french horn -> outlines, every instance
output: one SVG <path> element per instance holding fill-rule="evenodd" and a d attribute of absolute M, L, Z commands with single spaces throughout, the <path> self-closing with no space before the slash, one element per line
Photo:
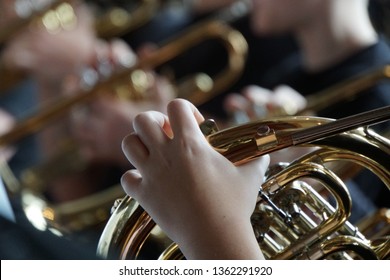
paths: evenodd
<path fill-rule="evenodd" d="M 390 251 L 390 238 L 385 236 L 374 240 L 367 239 L 357 228 L 348 221 L 352 203 L 347 187 L 334 171 L 327 167 L 327 163 L 338 161 L 350 161 L 367 168 L 375 174 L 390 188 L 390 141 L 372 130 L 367 126 L 388 120 L 390 116 L 390 107 L 382 108 L 337 120 L 315 117 L 284 117 L 252 122 L 219 131 L 213 122 L 207 121 L 200 125 L 211 146 L 235 164 L 242 164 L 259 156 L 294 146 L 314 146 L 319 148 L 288 164 L 282 164 L 276 168 L 271 168 L 260 188 L 257 205 L 251 219 L 253 228 L 260 247 L 267 259 L 388 259 Z M 144 258 L 167 259 L 184 259 L 179 247 L 164 234 L 134 198 L 126 196 L 117 202 L 99 241 L 97 253 L 100 257 L 110 259 L 140 259 Z M 306 179 L 321 185 L 320 191 L 315 186 L 308 183 Z M 325 194 L 332 197 L 335 203 L 323 196 Z"/>

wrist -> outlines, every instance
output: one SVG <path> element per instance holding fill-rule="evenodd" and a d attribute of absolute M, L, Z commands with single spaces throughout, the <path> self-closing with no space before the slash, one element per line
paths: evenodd
<path fill-rule="evenodd" d="M 255 237 L 250 221 L 244 222 L 241 221 L 237 223 L 226 221 L 223 226 L 213 225 L 206 227 L 198 227 L 198 230 L 182 237 L 178 244 L 184 255 L 188 259 L 265 259 Z"/>

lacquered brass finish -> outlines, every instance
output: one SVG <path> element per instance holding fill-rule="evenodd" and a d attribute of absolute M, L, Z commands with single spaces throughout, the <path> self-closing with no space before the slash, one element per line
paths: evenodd
<path fill-rule="evenodd" d="M 328 163 L 336 161 L 349 161 L 367 168 L 376 174 L 390 190 L 390 141 L 365 127 L 358 128 L 359 122 L 350 130 L 343 125 L 342 131 L 329 128 L 333 132 L 324 134 L 316 133 L 314 137 L 293 137 L 298 134 L 302 136 L 329 127 L 329 124 L 346 123 L 318 117 L 290 117 L 264 121 L 257 121 L 216 132 L 208 122 L 206 131 L 211 132 L 206 137 L 210 144 L 218 151 L 236 164 L 241 164 L 259 156 L 296 145 L 307 145 L 321 148 L 310 153 L 285 166 L 274 174 L 270 174 L 261 186 L 256 209 L 252 216 L 252 224 L 261 249 L 267 259 L 288 259 L 355 258 L 378 259 L 388 258 L 388 237 L 375 243 L 367 238 L 354 226 L 348 222 L 352 202 L 347 188 L 334 171 L 327 167 Z M 104 230 L 98 246 L 98 254 L 104 257 L 126 259 L 136 259 L 142 249 L 140 238 L 146 236 L 146 240 L 154 224 L 140 209 L 136 201 L 127 196 L 113 213 Z M 168 245 L 158 259 L 179 259 L 184 258 L 177 246 L 167 241 Z M 325 191 L 336 202 L 332 204 L 313 187 L 307 183 L 306 179 L 314 180 L 322 186 L 321 193 Z M 138 233 L 137 224 L 148 225 L 147 232 Z M 134 248 L 125 253 L 119 240 L 126 240 L 125 248 Z M 125 228 L 130 228 L 132 233 L 121 231 Z M 137 212 L 131 205 L 137 204 Z M 125 208 L 126 216 L 121 213 Z M 132 239 L 137 239 L 133 246 Z M 386 119 L 390 118 L 386 113 Z M 388 108 L 381 111 L 386 112 Z"/>

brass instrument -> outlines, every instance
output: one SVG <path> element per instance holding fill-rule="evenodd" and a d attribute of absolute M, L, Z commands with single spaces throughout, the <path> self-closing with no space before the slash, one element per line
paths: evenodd
<path fill-rule="evenodd" d="M 285 104 L 280 108 L 276 107 L 265 113 L 265 118 L 283 116 L 289 116 L 312 115 L 332 106 L 336 104 L 339 104 L 345 101 L 352 100 L 364 93 L 364 91 L 369 89 L 376 85 L 383 80 L 390 79 L 390 65 L 383 65 L 363 72 L 351 77 L 346 80 L 331 86 L 320 91 L 309 95 L 305 97 L 307 102 L 305 108 L 301 109 L 296 108 L 296 106 L 291 106 L 291 104 Z"/>
<path fill-rule="evenodd" d="M 357 224 L 361 232 L 366 236 L 373 238 L 379 238 L 382 236 L 386 236 L 390 235 L 390 208 L 381 208 L 373 213 L 371 213 L 358 222 Z"/>
<path fill-rule="evenodd" d="M 206 122 L 200 125 L 211 146 L 235 164 L 241 164 L 262 155 L 293 146 L 316 146 L 321 148 L 304 156 L 269 173 L 259 192 L 257 205 L 252 217 L 252 224 L 260 247 L 267 259 L 309 259 L 338 258 L 389 259 L 390 241 L 388 237 L 383 240 L 369 240 L 354 226 L 348 222 L 352 203 L 348 190 L 336 173 L 327 167 L 327 163 L 340 160 L 350 161 L 367 168 L 379 177 L 390 190 L 390 141 L 369 129 L 370 125 L 390 119 L 390 106 L 334 121 L 330 119 L 315 117 L 288 117 L 252 122 L 224 130 L 218 131 L 213 122 Z M 145 248 L 154 247 L 152 258 L 163 259 L 182 259 L 183 257 L 177 245 L 166 237 L 159 227 L 133 198 L 126 196 L 117 203 L 100 239 L 97 252 L 100 257 L 112 259 L 136 259 L 143 258 Z M 308 178 L 319 182 L 336 201 L 335 206 L 331 203 L 304 180 Z"/>
<path fill-rule="evenodd" d="M 390 65 L 384 65 L 367 71 L 359 74 L 329 88 L 306 97 L 307 101 L 307 106 L 303 109 L 294 113 L 296 115 L 303 115 L 307 112 L 318 112 L 333 105 L 341 102 L 346 100 L 350 100 L 354 98 L 368 89 L 372 87 L 382 80 L 390 79 Z"/>

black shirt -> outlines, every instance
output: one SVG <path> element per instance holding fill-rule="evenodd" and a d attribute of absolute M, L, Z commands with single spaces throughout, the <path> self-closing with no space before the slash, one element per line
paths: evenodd
<path fill-rule="evenodd" d="M 87 247 L 76 242 L 56 235 L 48 231 L 40 231 L 36 229 L 31 225 L 11 222 L 0 215 L 0 259 L 19 260 L 28 260 L 32 259 L 43 260 L 89 260 L 98 259 L 95 253 L 96 248 Z"/>

